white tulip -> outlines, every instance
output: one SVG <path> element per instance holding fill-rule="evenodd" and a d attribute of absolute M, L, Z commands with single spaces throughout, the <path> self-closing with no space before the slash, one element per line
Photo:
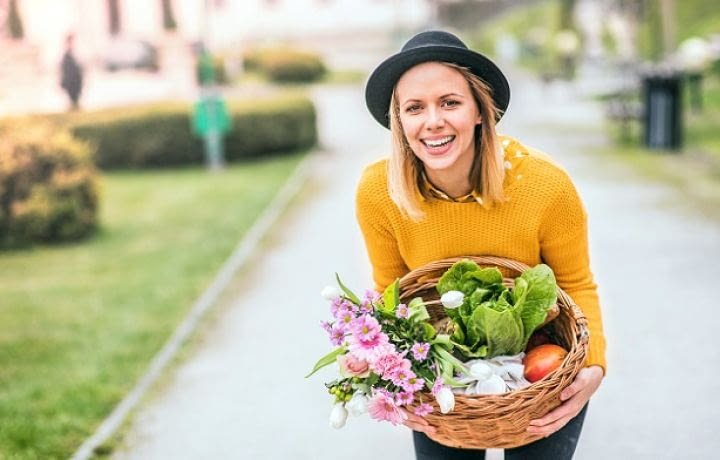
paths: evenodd
<path fill-rule="evenodd" d="M 484 394 L 488 395 L 493 394 L 502 394 L 506 392 L 507 387 L 503 379 L 497 375 L 493 375 L 486 380 L 482 381 L 477 384 L 477 394 Z"/>
<path fill-rule="evenodd" d="M 464 298 L 464 294 L 459 291 L 449 291 L 441 296 L 441 302 L 445 308 L 452 309 L 457 308 L 463 304 Z"/>
<path fill-rule="evenodd" d="M 330 415 L 329 422 L 330 426 L 336 429 L 342 428 L 345 424 L 348 416 L 348 412 L 345 408 L 345 403 L 339 402 L 334 405 Z"/>
<path fill-rule="evenodd" d="M 454 409 L 455 403 L 455 398 L 453 393 L 449 387 L 445 386 L 435 396 L 438 403 L 443 414 L 446 414 Z"/>
<path fill-rule="evenodd" d="M 336 299 L 340 297 L 341 295 L 340 291 L 335 287 L 333 286 L 326 286 L 321 292 L 321 296 L 327 300 L 331 301 Z"/>
<path fill-rule="evenodd" d="M 367 412 L 368 408 L 368 398 L 364 394 L 360 392 L 355 392 L 350 401 L 346 403 L 346 408 L 352 416 L 359 416 Z"/>
<path fill-rule="evenodd" d="M 486 363 L 482 361 L 479 361 L 473 364 L 472 364 L 469 371 L 470 375 L 479 381 L 483 381 L 488 379 L 493 375 L 493 371 L 490 366 Z"/>

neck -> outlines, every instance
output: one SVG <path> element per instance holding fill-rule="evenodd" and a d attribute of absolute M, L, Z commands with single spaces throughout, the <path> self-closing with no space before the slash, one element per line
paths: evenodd
<path fill-rule="evenodd" d="M 460 176 L 456 174 L 450 174 L 445 171 L 440 171 L 426 170 L 426 174 L 429 181 L 437 188 L 453 198 L 461 197 L 471 193 L 472 188 L 467 174 Z"/>

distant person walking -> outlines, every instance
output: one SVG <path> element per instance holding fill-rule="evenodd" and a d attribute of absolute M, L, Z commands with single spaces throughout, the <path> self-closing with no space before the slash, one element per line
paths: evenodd
<path fill-rule="evenodd" d="M 61 65 L 61 79 L 60 83 L 62 88 L 66 91 L 71 102 L 71 110 L 77 110 L 79 106 L 79 100 L 82 89 L 83 81 L 83 71 L 74 54 L 74 35 L 71 34 L 66 37 L 65 46 L 65 51 L 62 58 Z"/>

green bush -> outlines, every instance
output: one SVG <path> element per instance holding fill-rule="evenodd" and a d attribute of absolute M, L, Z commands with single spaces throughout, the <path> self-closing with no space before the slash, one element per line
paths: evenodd
<path fill-rule="evenodd" d="M 90 147 L 72 137 L 70 133 L 48 123 L 36 122 L 30 124 L 24 123 L 6 124 L 0 127 L 0 247 L 22 246 L 35 242 L 59 242 L 79 239 L 88 235 L 97 227 L 97 215 L 98 201 L 96 173 L 92 165 Z"/>
<path fill-rule="evenodd" d="M 205 161 L 203 142 L 192 131 L 191 121 L 192 109 L 190 105 L 177 103 L 163 103 L 135 107 L 39 117 L 52 120 L 56 124 L 69 128 L 75 136 L 90 143 L 95 149 L 95 162 L 100 169 L 116 169 L 159 168 L 201 164 Z M 232 101 L 227 105 L 233 126 L 224 139 L 226 161 L 234 161 L 266 155 L 295 151 L 312 147 L 317 142 L 316 116 L 313 104 L 307 98 L 298 96 L 281 96 L 250 101 Z M 38 117 L 32 117 L 25 122 L 34 122 Z"/>
<path fill-rule="evenodd" d="M 243 68 L 245 71 L 252 72 L 262 72 L 261 61 L 264 50 L 259 48 L 252 48 L 245 51 L 242 56 Z"/>
<path fill-rule="evenodd" d="M 317 143 L 316 112 L 312 102 L 304 98 L 295 98 L 267 102 L 260 106 L 253 106 L 245 104 L 235 104 L 230 107 L 233 128 L 225 139 L 226 153 L 226 159 L 230 161 L 270 154 L 286 152 L 311 147 Z"/>
<path fill-rule="evenodd" d="M 284 83 L 300 83 L 317 81 L 325 75 L 326 68 L 320 56 L 314 52 L 285 47 L 269 48 L 249 51 L 244 56 L 244 66 L 247 71 L 258 71 L 264 74 L 272 81 Z"/>
<path fill-rule="evenodd" d="M 146 106 L 106 110 L 95 112 L 86 112 L 75 116 L 71 114 L 65 121 L 67 125 L 78 138 L 89 141 L 96 147 L 95 162 L 102 169 L 168 167 L 201 163 L 203 159 L 202 141 L 192 135 L 189 118 L 190 108 L 185 104 L 154 104 Z"/>

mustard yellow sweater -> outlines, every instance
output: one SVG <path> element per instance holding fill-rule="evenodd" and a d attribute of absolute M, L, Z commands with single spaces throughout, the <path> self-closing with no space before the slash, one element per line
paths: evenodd
<path fill-rule="evenodd" d="M 440 259 L 469 255 L 493 255 L 517 260 L 531 266 L 546 262 L 553 270 L 559 286 L 568 293 L 585 314 L 589 322 L 590 340 L 586 365 L 600 365 L 605 369 L 605 342 L 597 290 L 589 265 L 587 215 L 578 193 L 567 173 L 545 154 L 521 144 L 512 138 L 500 136 L 506 156 L 504 190 L 508 200 L 487 210 L 476 202 L 457 202 L 432 198 L 421 203 L 426 218 L 418 223 L 403 217 L 389 196 L 387 181 L 387 159 L 368 165 L 361 178 L 356 194 L 356 215 L 365 240 L 377 290 L 381 291 L 397 278 L 420 266 Z"/>

